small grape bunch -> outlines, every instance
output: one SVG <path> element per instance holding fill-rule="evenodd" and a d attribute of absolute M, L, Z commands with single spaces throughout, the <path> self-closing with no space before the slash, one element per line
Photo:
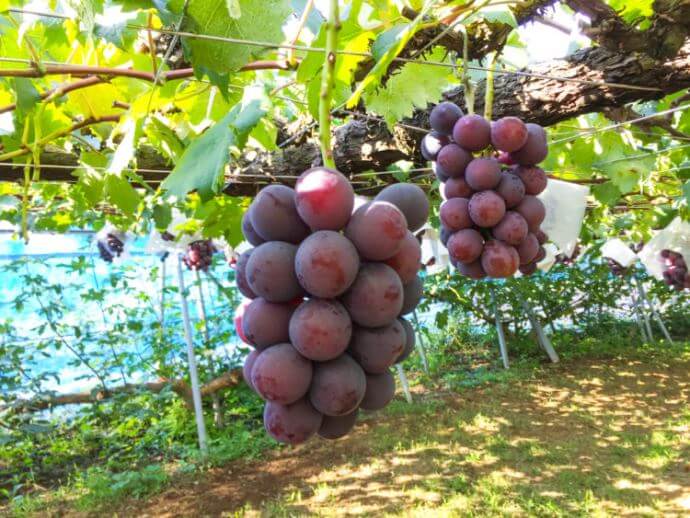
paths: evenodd
<path fill-rule="evenodd" d="M 211 265 L 213 260 L 212 256 L 217 251 L 211 240 L 199 240 L 191 243 L 190 244 L 182 260 L 189 270 L 202 271 L 206 272 Z"/>
<path fill-rule="evenodd" d="M 628 273 L 628 268 L 625 267 L 612 258 L 607 258 L 607 263 L 610 270 L 612 274 L 618 277 L 623 277 Z"/>
<path fill-rule="evenodd" d="M 97 246 L 100 258 L 109 263 L 112 263 L 115 257 L 120 257 L 124 251 L 124 242 L 117 234 L 110 232 L 103 237 L 97 240 Z"/>
<path fill-rule="evenodd" d="M 449 102 L 441 102 L 430 113 L 431 132 L 422 140 L 422 155 L 432 162 L 436 177 L 443 183 L 441 189 L 444 201 L 440 209 L 442 241 L 448 250 L 452 263 L 462 275 L 475 279 L 487 277 L 504 278 L 514 275 L 520 269 L 526 276 L 535 272 L 537 263 L 545 257 L 543 245 L 547 238 L 540 228 L 546 216 L 545 206 L 537 197 L 547 186 L 547 175 L 537 165 L 546 158 L 548 151 L 546 132 L 541 126 L 525 122 L 515 117 L 508 117 L 492 122 L 477 114 L 464 115 L 458 106 Z"/>
<path fill-rule="evenodd" d="M 582 250 L 581 245 L 577 244 L 574 249 L 573 253 L 570 257 L 565 254 L 558 254 L 555 261 L 557 264 L 561 264 L 567 266 L 572 266 L 581 254 Z"/>
<path fill-rule="evenodd" d="M 677 291 L 681 291 L 684 289 L 690 289 L 690 275 L 687 264 L 682 254 L 668 249 L 661 250 L 660 256 L 663 266 L 663 278 L 665 283 Z"/>

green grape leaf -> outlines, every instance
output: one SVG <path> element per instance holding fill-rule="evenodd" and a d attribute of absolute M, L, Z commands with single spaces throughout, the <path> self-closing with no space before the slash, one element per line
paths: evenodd
<path fill-rule="evenodd" d="M 105 182 L 101 168 L 106 167 L 108 161 L 106 156 L 100 153 L 84 151 L 80 156 L 81 166 L 75 171 L 75 175 L 79 178 L 77 185 L 84 197 L 90 208 L 103 201 Z"/>
<path fill-rule="evenodd" d="M 181 157 L 184 152 L 184 145 L 173 130 L 157 117 L 150 117 L 149 123 L 144 127 L 144 132 L 150 144 L 160 151 L 165 156 L 171 160 L 176 161 Z"/>
<path fill-rule="evenodd" d="M 103 11 L 104 0 L 68 0 L 67 3 L 76 11 L 82 30 L 88 33 L 92 32 L 94 28 L 96 15 Z"/>
<path fill-rule="evenodd" d="M 13 79 L 14 88 L 16 95 L 16 103 L 18 112 L 25 114 L 31 110 L 40 99 L 40 94 L 34 86 L 32 81 L 27 78 L 18 78 Z"/>
<path fill-rule="evenodd" d="M 605 205 L 611 206 L 615 204 L 622 195 L 621 191 L 611 182 L 607 182 L 602 184 L 593 186 L 592 188 L 592 192 L 595 198 L 600 202 Z"/>
<path fill-rule="evenodd" d="M 685 198 L 687 204 L 690 206 L 690 180 L 685 182 L 682 188 L 682 191 Z"/>
<path fill-rule="evenodd" d="M 224 166 L 228 161 L 231 146 L 239 148 L 243 147 L 251 131 L 266 113 L 267 109 L 263 100 L 254 98 L 245 100 L 238 104 L 220 121 L 190 144 L 170 175 L 162 183 L 161 188 L 170 194 L 181 198 L 189 192 L 197 191 L 203 199 L 208 199 L 215 193 L 219 191 L 220 183 L 223 177 Z M 252 97 L 251 91 L 247 97 Z"/>
<path fill-rule="evenodd" d="M 654 13 L 653 4 L 655 0 L 607 0 L 607 2 L 613 9 L 617 11 L 622 18 L 628 23 L 632 23 L 639 22 L 641 18 L 650 18 Z"/>
<path fill-rule="evenodd" d="M 139 195 L 126 179 L 110 173 L 105 180 L 105 190 L 108 201 L 121 210 L 126 215 L 132 217 L 137 210 L 141 199 Z"/>
<path fill-rule="evenodd" d="M 449 69 L 442 67 L 429 67 L 422 64 L 408 63 L 399 72 L 389 79 L 385 87 L 373 92 L 365 94 L 364 98 L 368 109 L 382 116 L 390 127 L 403 118 L 412 114 L 415 107 L 420 108 L 426 107 L 427 103 L 437 101 L 452 79 Z M 430 56 L 430 60 L 442 59 L 443 51 L 438 49 Z"/>
<path fill-rule="evenodd" d="M 190 0 L 181 30 L 200 34 L 273 43 L 280 43 L 283 38 L 282 26 L 290 13 L 289 0 L 236 0 L 242 15 L 238 18 L 233 20 L 228 11 L 226 0 Z M 190 38 L 183 38 L 195 68 L 199 72 L 209 74 L 209 78 L 219 85 L 219 76 L 225 76 L 245 65 L 260 48 L 247 45 Z M 209 73 L 219 74 L 214 76 Z"/>
<path fill-rule="evenodd" d="M 226 5 L 229 16 L 233 19 L 239 19 L 241 16 L 241 6 L 239 0 L 226 0 Z"/>
<path fill-rule="evenodd" d="M 166 230 L 172 221 L 172 209 L 170 205 L 165 204 L 163 205 L 156 205 L 153 209 L 153 217 L 155 225 L 157 229 L 162 231 Z"/>

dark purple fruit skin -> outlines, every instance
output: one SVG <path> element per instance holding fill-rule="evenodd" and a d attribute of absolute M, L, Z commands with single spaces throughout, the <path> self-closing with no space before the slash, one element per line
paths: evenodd
<path fill-rule="evenodd" d="M 478 260 L 471 263 L 464 263 L 458 262 L 456 266 L 459 272 L 464 276 L 474 280 L 478 280 L 482 279 L 486 277 L 486 273 L 481 265 L 481 261 Z"/>
<path fill-rule="evenodd" d="M 472 189 L 463 177 L 459 177 L 457 178 L 448 178 L 442 187 L 443 193 L 446 200 L 454 198 L 465 198 L 469 199 L 475 191 Z"/>
<path fill-rule="evenodd" d="M 333 298 L 339 296 L 349 288 L 356 277 L 359 269 L 360 262 L 358 253 L 355 247 L 346 237 L 339 233 L 331 231 L 317 231 L 304 240 L 297 250 L 295 258 L 295 270 L 298 282 L 312 296 L 324 298 Z"/>
<path fill-rule="evenodd" d="M 393 321 L 403 306 L 405 293 L 403 285 L 397 273 L 390 266 L 380 263 L 364 263 L 361 268 L 357 278 L 349 290 L 343 296 L 341 301 L 351 315 L 353 322 L 366 327 L 377 327 L 386 325 Z"/>
<path fill-rule="evenodd" d="M 271 437 L 280 442 L 293 445 L 304 443 L 318 431 L 322 423 L 323 415 L 314 409 L 310 402 L 305 398 L 287 406 L 276 403 L 267 402 L 264 409 L 264 423 L 266 430 Z"/>
<path fill-rule="evenodd" d="M 326 362 L 315 364 L 314 372 L 309 393 L 309 398 L 313 406 L 324 415 L 339 416 L 353 412 L 360 405 L 366 389 L 366 379 L 364 371 L 349 355 L 345 354 L 336 359 Z"/>
<path fill-rule="evenodd" d="M 475 261 L 481 256 L 484 244 L 483 238 L 479 232 L 473 229 L 463 229 L 453 234 L 448 241 L 448 251 L 451 257 L 456 261 L 464 263 L 470 263 Z"/>
<path fill-rule="evenodd" d="M 324 439 L 333 440 L 341 438 L 347 435 L 353 428 L 356 423 L 359 411 L 357 408 L 356 410 L 348 414 L 341 416 L 324 416 L 321 426 L 317 434 Z"/>
<path fill-rule="evenodd" d="M 548 179 L 545 173 L 541 168 L 533 166 L 519 166 L 514 169 L 514 173 L 521 179 L 525 187 L 526 194 L 531 195 L 537 195 L 543 192 L 546 188 Z"/>
<path fill-rule="evenodd" d="M 520 149 L 510 154 L 510 158 L 516 163 L 527 166 L 532 166 L 540 163 L 545 160 L 548 154 L 548 149 L 547 136 L 545 131 L 541 126 L 531 123 L 526 124 L 528 135 L 525 145 Z"/>
<path fill-rule="evenodd" d="M 382 373 L 374 375 L 370 374 L 366 375 L 367 387 L 365 394 L 360 406 L 363 410 L 374 411 L 383 409 L 393 398 L 395 394 L 395 380 L 393 376 L 388 370 Z"/>
<path fill-rule="evenodd" d="M 469 215 L 469 200 L 465 198 L 451 198 L 441 204 L 439 214 L 441 221 L 445 227 L 453 231 L 457 231 L 472 227 L 473 223 Z"/>
<path fill-rule="evenodd" d="M 309 389 L 313 371 L 312 362 L 303 357 L 288 343 L 284 343 L 269 347 L 259 354 L 252 367 L 251 378 L 252 386 L 264 399 L 282 404 L 291 404 L 304 397 Z"/>
<path fill-rule="evenodd" d="M 260 350 L 275 344 L 286 342 L 289 340 L 289 322 L 295 308 L 289 304 L 272 303 L 260 298 L 256 298 L 246 307 L 242 320 L 242 330 L 245 336 L 253 346 Z"/>
<path fill-rule="evenodd" d="M 463 175 L 467 167 L 472 160 L 472 154 L 455 144 L 451 143 L 450 145 L 444 146 L 438 154 L 437 159 L 437 163 L 441 168 L 444 174 L 450 177 L 459 177 Z"/>
<path fill-rule="evenodd" d="M 491 142 L 491 124 L 483 117 L 476 114 L 462 116 L 456 123 L 453 129 L 453 137 L 454 141 L 467 150 L 477 152 L 482 150 L 489 146 Z"/>
<path fill-rule="evenodd" d="M 236 283 L 239 290 L 244 296 L 250 299 L 256 298 L 257 296 L 250 287 L 246 277 L 246 266 L 252 253 L 253 249 L 244 251 L 238 258 L 235 266 L 236 278 Z"/>
<path fill-rule="evenodd" d="M 352 339 L 348 352 L 368 374 L 379 374 L 384 372 L 395 363 L 404 350 L 406 342 L 406 334 L 402 323 L 396 319 L 391 325 L 377 328 L 354 327 Z"/>
<path fill-rule="evenodd" d="M 403 212 L 390 202 L 382 201 L 373 201 L 363 205 L 354 212 L 345 230 L 345 236 L 354 244 L 362 258 L 374 261 L 383 261 L 395 255 L 400 249 L 408 229 L 408 224 Z"/>
<path fill-rule="evenodd" d="M 253 226 L 251 222 L 250 214 L 250 210 L 247 210 L 243 215 L 241 225 L 243 235 L 248 242 L 254 246 L 258 246 L 264 243 L 265 241 L 256 231 Z"/>
<path fill-rule="evenodd" d="M 501 197 L 494 191 L 488 190 L 475 193 L 470 200 L 469 206 L 470 216 L 476 225 L 487 228 L 492 227 L 499 223 L 505 214 L 505 203 Z"/>
<path fill-rule="evenodd" d="M 412 312 L 417 307 L 423 296 L 423 280 L 417 275 L 414 280 L 404 285 L 403 286 L 403 303 L 399 315 L 405 315 Z"/>
<path fill-rule="evenodd" d="M 289 326 L 290 341 L 297 351 L 308 359 L 316 361 L 327 361 L 336 358 L 346 350 L 349 344 L 352 333 L 352 324 L 349 314 L 341 304 L 335 300 L 319 299 L 311 299 L 299 305 L 293 314 Z"/>
<path fill-rule="evenodd" d="M 421 151 L 422 155 L 426 160 L 435 161 L 441 148 L 451 142 L 449 137 L 433 131 L 423 137 L 421 144 Z"/>
<path fill-rule="evenodd" d="M 461 109 L 453 103 L 445 101 L 440 103 L 433 108 L 430 114 L 430 122 L 431 128 L 440 134 L 450 136 L 456 123 L 463 114 Z"/>
<path fill-rule="evenodd" d="M 481 258 L 482 267 L 488 276 L 495 278 L 506 278 L 511 276 L 518 270 L 520 260 L 517 250 L 513 247 L 497 240 L 489 240 L 485 246 Z"/>
<path fill-rule="evenodd" d="M 414 349 L 416 340 L 416 336 L 414 328 L 410 322 L 401 317 L 397 319 L 402 325 L 405 331 L 406 340 L 404 348 L 402 352 L 395 362 L 397 364 L 401 363 L 409 357 L 412 353 Z"/>
<path fill-rule="evenodd" d="M 526 193 L 525 185 L 519 177 L 511 172 L 504 172 L 498 185 L 496 188 L 496 192 L 503 198 L 507 209 L 510 209 L 518 205 L 524 197 Z"/>
<path fill-rule="evenodd" d="M 507 211 L 502 221 L 492 229 L 492 233 L 495 238 L 513 246 L 517 246 L 527 237 L 528 231 L 528 225 L 524 218 L 518 213 L 514 211 Z"/>
<path fill-rule="evenodd" d="M 247 263 L 245 273 L 249 286 L 254 293 L 272 302 L 288 302 L 303 294 L 303 289 L 297 279 L 294 267 L 297 247 L 289 243 L 277 241 L 272 241 L 265 243 L 254 249 Z"/>
<path fill-rule="evenodd" d="M 256 391 L 251 380 L 251 376 L 254 363 L 259 355 L 261 351 L 257 350 L 252 350 L 245 359 L 243 366 L 243 377 L 246 384 L 255 392 Z"/>
<path fill-rule="evenodd" d="M 385 188 L 375 197 L 375 201 L 383 201 L 391 203 L 399 209 L 405 217 L 408 226 L 408 230 L 414 232 L 423 227 L 427 220 L 429 215 L 429 202 L 426 193 L 417 185 L 410 183 L 396 183 Z"/>
<path fill-rule="evenodd" d="M 517 248 L 520 259 L 521 266 L 524 266 L 532 262 L 536 257 L 539 252 L 540 244 L 538 238 L 533 233 L 529 233 L 525 239 Z"/>
<path fill-rule="evenodd" d="M 500 165 L 494 158 L 475 158 L 467 167 L 465 173 L 465 179 L 471 188 L 478 191 L 493 189 L 498 185 L 501 179 L 501 170 Z"/>
<path fill-rule="evenodd" d="M 310 232 L 308 227 L 299 216 L 296 206 L 296 195 L 294 189 L 283 185 L 273 184 L 262 189 L 256 196 L 249 209 L 249 217 L 254 230 L 264 241 L 283 241 L 295 244 L 300 243 Z"/>

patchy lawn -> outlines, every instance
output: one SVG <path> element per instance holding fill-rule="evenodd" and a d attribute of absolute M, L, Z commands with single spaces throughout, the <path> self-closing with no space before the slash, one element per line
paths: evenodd
<path fill-rule="evenodd" d="M 690 515 L 690 358 L 637 360 L 623 359 L 573 360 L 536 371 L 533 375 L 448 394 L 418 393 L 412 406 L 398 400 L 382 413 L 367 416 L 351 436 L 334 443 L 316 440 L 296 448 L 285 448 L 267 453 L 262 461 L 237 461 L 191 481 L 181 482 L 146 501 L 129 501 L 117 513 L 129 516 L 339 515 L 344 514 L 425 516 L 488 515 L 589 516 Z"/>

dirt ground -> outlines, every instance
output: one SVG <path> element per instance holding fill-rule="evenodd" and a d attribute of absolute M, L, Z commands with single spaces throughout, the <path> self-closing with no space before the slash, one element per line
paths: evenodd
<path fill-rule="evenodd" d="M 305 445 L 269 452 L 263 460 L 235 462 L 193 481 L 177 485 L 145 502 L 131 502 L 115 513 L 121 516 L 175 517 L 179 516 L 372 515 L 466 516 L 533 515 L 690 516 L 690 361 L 652 363 L 620 359 L 574 363 L 548 367 L 532 379 L 463 390 L 451 395 L 419 394 L 413 406 L 398 400 L 382 413 L 367 416 L 350 436 L 334 443 L 315 439 Z"/>

